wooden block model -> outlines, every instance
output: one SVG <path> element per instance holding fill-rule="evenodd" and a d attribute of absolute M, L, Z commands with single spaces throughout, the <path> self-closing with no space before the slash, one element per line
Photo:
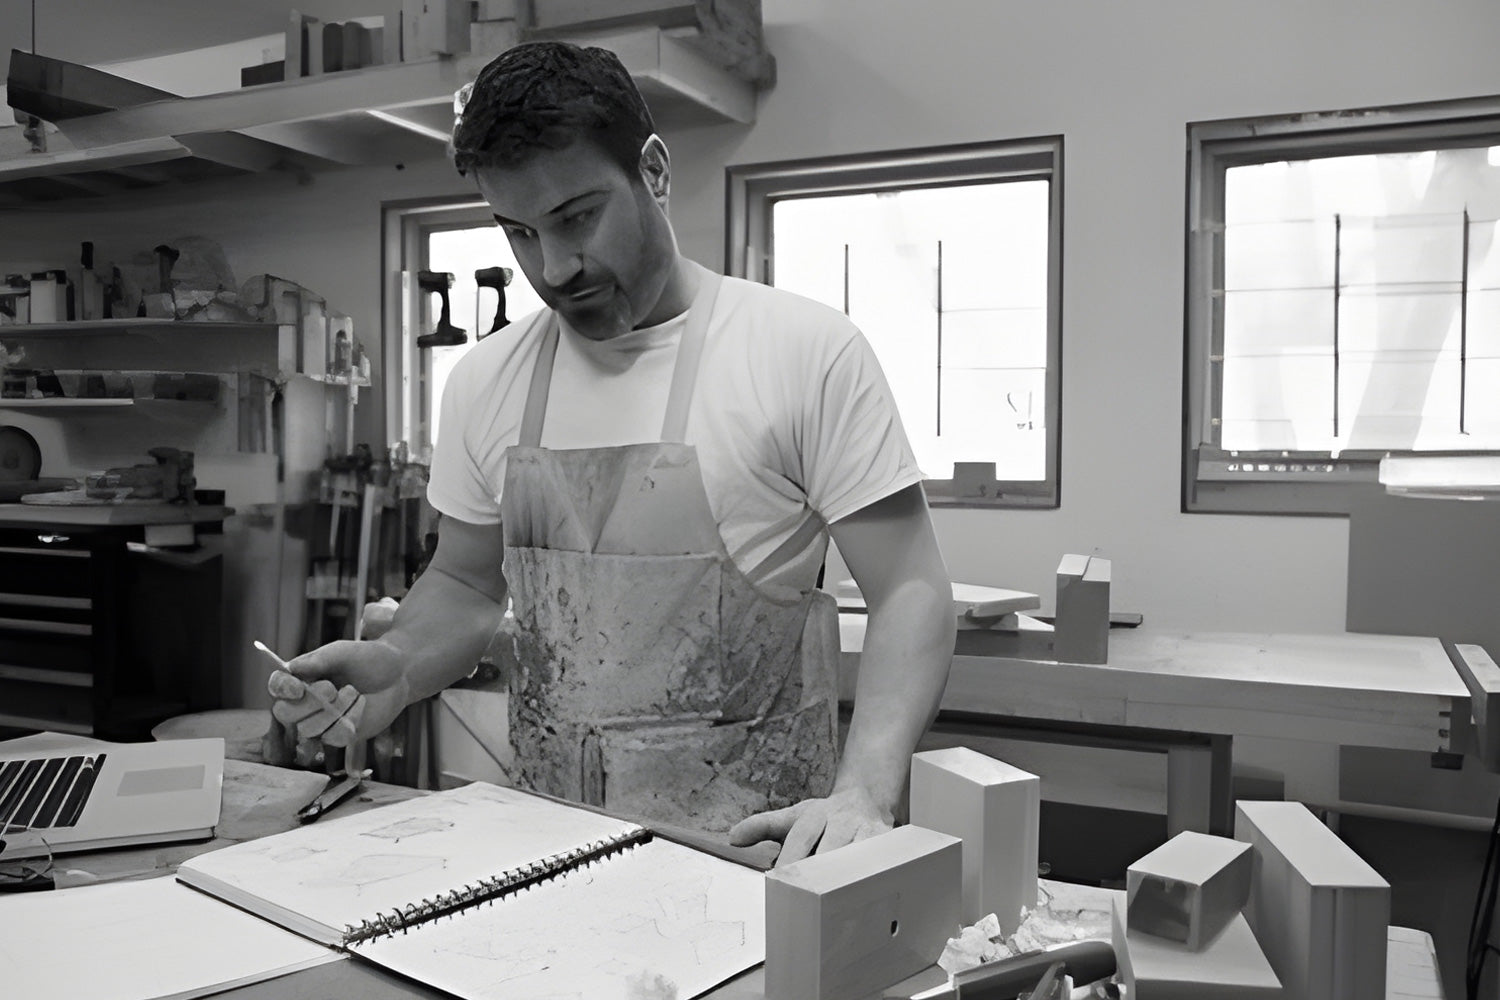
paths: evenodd
<path fill-rule="evenodd" d="M 1033 774 L 965 747 L 924 751 L 912 757 L 910 788 L 910 822 L 962 839 L 963 879 L 961 919 L 965 925 L 974 924 L 993 911 L 1006 935 L 1016 932 L 1023 910 L 1036 907 L 1040 794 L 1040 779 Z"/>
<path fill-rule="evenodd" d="M 426 58 L 436 55 L 459 55 L 469 51 L 470 38 L 469 26 L 473 9 L 469 0 L 403 0 L 402 39 L 402 56 L 407 61 Z"/>
<path fill-rule="evenodd" d="M 765 1000 L 854 1000 L 876 992 L 935 963 L 949 938 L 960 931 L 961 842 L 956 838 L 912 824 L 766 873 L 766 927 Z"/>
<path fill-rule="evenodd" d="M 1129 1000 L 1271 1000 L 1287 996 L 1243 914 L 1236 913 L 1224 928 L 1200 950 L 1189 949 L 1188 945 L 1137 932 L 1127 928 L 1126 893 L 1112 893 L 1112 940 L 1121 981 L 1125 983 Z M 1368 999 L 1381 1000 L 1382 994 Z"/>
<path fill-rule="evenodd" d="M 1250 844 L 1255 853 L 1250 899 L 1245 915 L 1282 982 L 1288 1000 L 1368 1000 L 1385 996 L 1387 928 L 1390 916 L 1390 888 L 1387 882 L 1299 802 L 1240 801 L 1236 804 L 1235 837 Z"/>
<path fill-rule="evenodd" d="M 284 76 L 286 80 L 293 80 L 310 74 L 308 39 L 309 28 L 319 23 L 317 19 L 293 9 L 289 13 L 289 20 L 286 36 L 286 51 Z"/>
<path fill-rule="evenodd" d="M 1111 564 L 1106 558 L 1065 555 L 1057 568 L 1057 582 L 1054 650 L 1055 658 L 1061 662 L 1102 664 L 1107 661 Z"/>
<path fill-rule="evenodd" d="M 1248 901 L 1253 854 L 1248 843 L 1185 830 L 1131 865 L 1127 872 L 1128 927 L 1132 933 L 1143 933 L 1185 944 L 1191 950 L 1200 950 L 1239 914 Z"/>

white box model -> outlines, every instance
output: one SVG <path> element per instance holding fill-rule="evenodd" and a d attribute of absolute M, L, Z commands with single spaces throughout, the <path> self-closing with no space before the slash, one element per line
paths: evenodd
<path fill-rule="evenodd" d="M 957 837 L 963 842 L 963 893 L 961 914 L 964 924 L 974 924 L 993 911 L 1006 935 L 1014 934 L 1020 922 L 1022 910 L 1036 907 L 1039 830 L 1040 782 L 1038 776 L 967 748 L 960 747 L 919 752 L 912 757 L 910 788 L 910 822 Z"/>
<path fill-rule="evenodd" d="M 1186 944 L 1191 950 L 1199 950 L 1211 940 L 1247 905 L 1251 882 L 1253 853 L 1249 843 L 1185 830 L 1131 865 L 1127 871 L 1128 923 L 1131 933 L 1144 933 Z"/>

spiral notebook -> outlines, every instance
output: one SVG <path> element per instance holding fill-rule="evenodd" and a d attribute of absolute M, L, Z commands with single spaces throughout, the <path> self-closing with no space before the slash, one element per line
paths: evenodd
<path fill-rule="evenodd" d="M 512 789 L 477 783 L 199 855 L 178 867 L 178 880 L 303 935 L 455 995 L 473 1000 L 526 997 L 638 1000 L 642 997 L 692 998 L 764 961 L 764 876 L 756 870 L 668 841 L 633 823 Z"/>

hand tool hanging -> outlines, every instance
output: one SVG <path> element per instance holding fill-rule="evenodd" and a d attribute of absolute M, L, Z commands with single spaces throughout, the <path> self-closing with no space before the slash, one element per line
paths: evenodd
<path fill-rule="evenodd" d="M 506 298 L 505 287 L 511 282 L 513 275 L 512 269 L 498 266 L 475 270 L 476 294 L 476 317 L 481 315 L 480 304 L 481 289 L 492 288 L 496 291 L 498 298 L 493 322 L 489 330 L 477 337 L 481 340 L 508 325 L 510 321 L 506 315 Z"/>
<path fill-rule="evenodd" d="M 434 292 L 441 297 L 441 310 L 439 320 L 433 332 L 417 337 L 417 348 L 429 348 L 437 346 L 452 346 L 465 343 L 468 339 L 465 330 L 454 326 L 451 322 L 449 291 L 454 281 L 454 275 L 449 272 L 438 272 L 423 270 L 418 272 L 419 289 L 424 297 Z"/>

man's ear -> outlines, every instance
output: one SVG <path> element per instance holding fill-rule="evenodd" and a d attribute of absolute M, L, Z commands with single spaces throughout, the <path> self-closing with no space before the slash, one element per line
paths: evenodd
<path fill-rule="evenodd" d="M 646 141 L 641 150 L 639 161 L 639 170 L 647 189 L 664 208 L 670 192 L 670 160 L 668 151 L 662 139 L 654 133 Z"/>

